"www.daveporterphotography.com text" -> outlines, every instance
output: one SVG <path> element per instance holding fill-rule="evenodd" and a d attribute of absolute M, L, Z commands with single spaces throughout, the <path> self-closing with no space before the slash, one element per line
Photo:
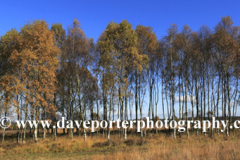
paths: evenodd
<path fill-rule="evenodd" d="M 141 129 L 145 128 L 150 129 L 156 128 L 158 129 L 165 128 L 169 128 L 169 127 L 173 129 L 176 128 L 178 132 L 185 132 L 187 128 L 188 129 L 192 127 L 195 129 L 202 129 L 202 132 L 207 132 L 207 129 L 211 128 L 216 129 L 220 129 L 221 127 L 221 132 L 222 132 L 228 127 L 233 128 L 233 127 L 237 129 L 240 128 L 240 120 L 236 120 L 233 124 L 233 126 L 229 126 L 229 121 L 227 120 L 217 120 L 214 116 L 211 121 L 209 120 L 204 120 L 203 119 L 202 124 L 200 120 L 179 120 L 179 121 L 164 119 L 166 120 L 160 120 L 154 121 L 149 119 L 149 117 L 146 117 L 146 120 L 133 120 L 110 120 L 108 121 L 104 120 L 100 121 L 94 120 L 84 120 L 86 121 L 78 120 L 67 120 L 63 116 L 56 124 L 51 126 L 54 128 L 58 127 L 56 128 L 62 129 L 66 128 L 68 129 L 72 129 L 76 127 L 78 128 L 82 127 L 86 129 L 90 128 L 92 133 L 96 131 L 94 130 L 100 128 L 104 129 L 108 128 L 111 129 L 115 124 L 118 129 L 122 128 L 126 129 L 128 128 L 132 129 L 134 125 L 134 123 L 137 127 L 137 132 L 141 132 Z M 38 120 L 40 121 L 32 120 L 34 121 L 29 120 L 25 121 L 21 120 L 21 121 L 17 120 L 16 122 L 18 127 L 19 128 L 23 127 L 24 128 L 28 123 L 30 128 L 37 127 L 41 124 L 43 128 L 50 128 L 52 121 L 46 120 Z"/>

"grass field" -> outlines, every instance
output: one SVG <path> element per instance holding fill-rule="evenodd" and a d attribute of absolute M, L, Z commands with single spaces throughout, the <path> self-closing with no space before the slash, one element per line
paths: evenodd
<path fill-rule="evenodd" d="M 47 138 L 43 140 L 40 135 L 38 145 L 35 145 L 31 134 L 27 134 L 26 144 L 16 144 L 16 131 L 6 131 L 7 136 L 4 143 L 0 144 L 0 159 L 105 159 L 147 159 L 240 159 L 240 133 L 232 134 L 228 137 L 224 134 L 217 135 L 216 132 L 213 139 L 208 136 L 200 133 L 198 137 L 196 137 L 196 133 L 191 133 L 189 138 L 187 138 L 186 133 L 174 140 L 170 134 L 161 133 L 153 135 L 149 134 L 142 139 L 134 134 L 128 134 L 128 140 L 124 140 L 124 138 L 119 138 L 119 134 L 111 135 L 111 141 L 109 141 L 102 134 L 91 136 L 89 135 L 86 142 L 84 142 L 84 136 L 74 135 L 74 139 L 70 139 L 68 135 L 59 134 L 56 141 L 53 140 L 53 134 L 47 134 Z M 0 135 L 2 135 L 1 131 Z"/>

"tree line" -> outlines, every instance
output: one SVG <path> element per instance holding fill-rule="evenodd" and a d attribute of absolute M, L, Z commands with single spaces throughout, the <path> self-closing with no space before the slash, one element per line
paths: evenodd
<path fill-rule="evenodd" d="M 230 16 L 220 18 L 222 19 L 213 29 L 202 25 L 198 31 L 193 31 L 188 25 L 184 25 L 180 31 L 174 23 L 169 27 L 166 36 L 158 39 L 152 27 L 139 25 L 134 30 L 131 24 L 125 20 L 118 23 L 110 22 L 95 43 L 93 39 L 86 36 L 80 25 L 79 21 L 75 19 L 72 25 L 65 30 L 60 23 L 53 24 L 50 29 L 47 23 L 43 20 L 37 20 L 23 26 L 19 31 L 12 29 L 0 37 L 0 92 L 1 116 L 6 116 L 13 112 L 17 113 L 17 120 L 45 120 L 50 119 L 56 122 L 59 117 L 65 117 L 69 120 L 83 120 L 87 119 L 96 120 L 113 120 L 118 118 L 122 120 L 143 119 L 143 108 L 148 109 L 148 117 L 154 121 L 159 119 L 159 114 L 163 115 L 162 119 L 177 120 L 190 118 L 200 120 L 210 119 L 214 116 L 230 122 L 225 132 L 229 137 L 232 117 L 237 115 L 237 111 L 240 96 L 238 86 L 240 63 L 240 42 L 239 27 L 234 25 Z M 38 144 L 38 133 L 36 127 L 33 132 L 34 141 Z M 85 129 L 77 129 L 77 134 L 84 134 L 85 142 L 87 138 Z M 127 140 L 127 129 L 119 130 L 119 136 L 123 135 Z M 25 144 L 26 127 L 24 127 L 22 140 Z M 73 138 L 73 129 L 68 129 L 68 135 Z M 106 135 L 110 141 L 110 130 L 108 129 Z M 42 137 L 46 137 L 46 129 L 44 128 Z M 175 128 L 173 134 L 175 140 L 177 134 Z M 212 127 L 210 136 L 213 137 L 214 132 Z M 3 143 L 6 129 L 3 129 Z M 147 132 L 141 131 L 141 138 Z M 157 134 L 158 130 L 154 129 L 152 133 Z M 187 135 L 189 138 L 189 130 L 187 129 Z M 194 133 L 193 126 L 190 131 Z M 219 130 L 214 131 L 219 134 Z"/>

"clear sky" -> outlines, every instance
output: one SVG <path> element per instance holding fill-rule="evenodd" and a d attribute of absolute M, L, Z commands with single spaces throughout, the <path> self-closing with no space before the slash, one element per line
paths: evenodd
<path fill-rule="evenodd" d="M 176 23 L 180 31 L 184 24 L 188 24 L 195 32 L 199 29 L 201 25 L 207 25 L 212 28 L 218 23 L 223 16 L 231 16 L 236 25 L 240 25 L 240 1 L 236 0 L 232 1 L 214 0 L 167 0 L 163 1 L 157 0 L 83 0 L 48 0 L 50 1 L 42 0 L 3 0 L 0 4 L 0 21 L 1 23 L 0 36 L 4 34 L 9 30 L 13 28 L 19 29 L 20 28 L 29 21 L 40 19 L 43 19 L 47 21 L 50 27 L 54 23 L 62 23 L 65 29 L 70 26 L 75 18 L 79 20 L 82 28 L 88 37 L 94 38 L 95 42 L 106 27 L 110 21 L 119 22 L 125 19 L 129 21 L 133 26 L 134 29 L 139 24 L 146 26 L 151 26 L 154 30 L 158 38 L 159 39 L 166 35 L 166 32 L 171 23 Z M 144 114 L 146 115 L 147 112 L 148 100 L 145 101 Z M 161 99 L 159 105 L 159 109 L 161 109 Z M 161 114 L 162 110 L 157 112 Z"/>
<path fill-rule="evenodd" d="M 29 21 L 40 19 L 44 19 L 48 22 L 50 26 L 54 23 L 62 23 L 65 29 L 72 24 L 74 18 L 79 20 L 82 28 L 88 37 L 92 37 L 96 41 L 99 36 L 110 21 L 119 22 L 124 19 L 128 20 L 132 24 L 134 28 L 139 24 L 153 27 L 158 39 L 165 35 L 168 28 L 172 23 L 176 23 L 180 30 L 184 24 L 188 24 L 194 31 L 198 30 L 201 25 L 207 25 L 212 28 L 219 22 L 221 17 L 229 15 L 231 16 L 236 25 L 240 25 L 240 8 L 239 10 L 240 1 L 236 0 L 232 1 L 214 0 L 181 0 L 177 1 L 169 0 L 162 1 L 158 0 L 85 0 L 48 0 L 50 1 L 42 0 L 5 0 L 0 2 L 0 16 L 1 24 L 0 35 L 2 35 L 12 28 L 20 29 L 20 28 Z"/>

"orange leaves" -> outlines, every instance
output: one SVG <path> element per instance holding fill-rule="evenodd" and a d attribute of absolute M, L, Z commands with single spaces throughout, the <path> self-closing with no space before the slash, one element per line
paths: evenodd
<path fill-rule="evenodd" d="M 215 56 L 217 61 L 223 65 L 223 68 L 225 72 L 235 65 L 238 65 L 237 60 L 240 52 L 239 51 L 238 37 L 240 31 L 238 26 L 233 26 L 233 23 L 230 17 L 228 16 L 222 18 L 218 25 L 216 25 L 215 30 L 215 34 L 211 37 L 212 43 L 211 43 L 213 48 L 214 46 L 215 50 Z"/>
<path fill-rule="evenodd" d="M 66 53 L 66 57 L 69 62 L 75 63 L 79 63 L 81 67 L 83 66 L 86 59 L 90 60 L 88 52 L 90 47 L 90 44 L 85 34 L 81 28 L 80 27 L 80 23 L 75 19 L 73 23 L 73 25 L 68 28 L 68 34 L 65 40 L 65 44 L 66 48 L 65 47 Z"/>
<path fill-rule="evenodd" d="M 144 54 L 144 53 L 148 52 L 148 54 L 156 54 L 156 52 L 158 45 L 157 38 L 155 33 L 153 33 L 153 29 L 151 27 L 147 27 L 140 25 L 138 27 L 137 25 L 136 31 L 138 35 L 138 49 L 140 53 L 140 54 Z"/>
<path fill-rule="evenodd" d="M 55 41 L 54 37 L 53 32 L 49 31 L 47 23 L 44 21 L 38 20 L 24 26 L 18 34 L 15 30 L 9 32 L 1 39 L 7 42 L 12 41 L 16 41 L 12 44 L 18 44 L 14 46 L 13 45 L 11 50 L 7 51 L 10 53 L 8 58 L 12 65 L 11 72 L 9 72 L 3 76 L 0 83 L 4 87 L 6 92 L 13 93 L 16 95 L 25 95 L 26 99 L 26 103 L 31 103 L 33 108 L 40 105 L 44 104 L 44 107 L 48 107 L 48 106 L 53 98 L 52 96 L 47 96 L 49 97 L 45 99 L 43 95 L 51 95 L 55 92 L 55 87 L 54 83 L 56 79 L 55 73 L 58 67 L 58 63 L 59 49 L 54 45 Z M 13 104 L 17 105 L 17 102 L 13 100 Z M 3 43 L 4 48 L 8 44 Z"/>
<path fill-rule="evenodd" d="M 105 30 L 99 38 L 97 44 L 98 50 L 100 53 L 100 59 L 99 64 L 100 64 L 103 77 L 102 80 L 102 85 L 104 92 L 108 92 L 104 90 L 110 90 L 114 86 L 118 86 L 118 90 L 119 98 L 122 100 L 124 96 L 126 96 L 129 84 L 129 78 L 131 74 L 135 71 L 140 72 L 143 70 L 143 66 L 147 67 L 148 61 L 149 59 L 147 54 L 141 50 L 145 50 L 144 46 L 148 46 L 147 51 L 156 53 L 157 48 L 157 44 L 156 34 L 152 33 L 150 28 L 138 27 L 137 32 L 132 29 L 132 25 L 125 20 L 118 24 L 113 22 L 109 23 Z M 147 44 L 144 40 L 147 36 L 148 40 L 149 39 Z M 143 40 L 141 38 L 144 36 Z M 143 30 L 147 32 L 143 32 Z M 150 32 L 150 34 L 146 34 Z M 149 30 L 149 32 L 146 31 Z"/>

